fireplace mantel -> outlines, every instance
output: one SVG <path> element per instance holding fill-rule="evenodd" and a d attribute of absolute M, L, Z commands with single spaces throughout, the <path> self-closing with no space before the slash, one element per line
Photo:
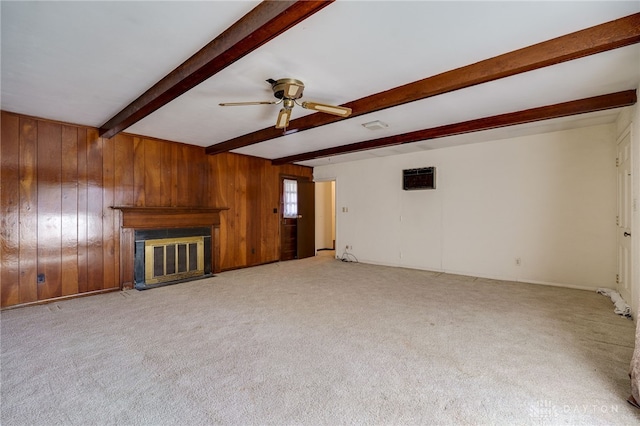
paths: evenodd
<path fill-rule="evenodd" d="M 113 206 L 112 208 L 122 211 L 122 228 L 128 228 L 145 229 L 162 227 L 163 228 L 193 226 L 205 226 L 220 225 L 220 220 L 219 213 L 229 208 L 185 207 L 143 207 L 121 206 Z"/>
<path fill-rule="evenodd" d="M 133 288 L 134 278 L 134 259 L 135 229 L 151 229 L 197 227 L 211 227 L 212 245 L 212 270 L 214 274 L 220 272 L 220 212 L 229 209 L 225 207 L 210 208 L 206 207 L 146 207 L 124 206 L 112 206 L 112 208 L 121 212 L 120 217 L 120 284 L 122 289 Z"/>

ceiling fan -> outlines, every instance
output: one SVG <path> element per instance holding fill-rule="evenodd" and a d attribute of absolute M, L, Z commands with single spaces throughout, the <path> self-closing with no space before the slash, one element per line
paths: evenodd
<path fill-rule="evenodd" d="M 266 80 L 271 86 L 275 97 L 277 101 L 234 102 L 226 103 L 220 103 L 219 106 L 241 106 L 252 105 L 281 104 L 282 102 L 283 107 L 280 111 L 276 123 L 276 128 L 287 128 L 293 107 L 297 104 L 303 108 L 344 117 L 348 117 L 352 112 L 351 108 L 326 104 L 315 102 L 297 102 L 303 96 L 304 85 L 301 81 L 289 78 L 276 80 L 270 79 Z"/>

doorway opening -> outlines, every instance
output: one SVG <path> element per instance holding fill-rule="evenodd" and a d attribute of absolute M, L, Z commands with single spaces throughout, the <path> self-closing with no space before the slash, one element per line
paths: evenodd
<path fill-rule="evenodd" d="M 316 250 L 319 255 L 325 255 L 335 257 L 336 241 L 336 221 L 335 198 L 336 191 L 335 186 L 335 180 L 329 181 L 316 182 L 315 187 L 316 218 L 315 222 L 315 232 Z"/>

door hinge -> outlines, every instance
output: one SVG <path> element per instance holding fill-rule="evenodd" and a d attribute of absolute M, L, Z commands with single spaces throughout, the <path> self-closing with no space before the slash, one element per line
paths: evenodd
<path fill-rule="evenodd" d="M 619 216 L 616 216 L 616 226 L 619 226 Z"/>
<path fill-rule="evenodd" d="M 619 158 L 616 158 L 615 164 L 617 168 L 618 166 L 619 168 Z"/>
<path fill-rule="evenodd" d="M 620 283 L 620 279 L 619 274 L 616 274 L 616 284 L 619 284 Z"/>

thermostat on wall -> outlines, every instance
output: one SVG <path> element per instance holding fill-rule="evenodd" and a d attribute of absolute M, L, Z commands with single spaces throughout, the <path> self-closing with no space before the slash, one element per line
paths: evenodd
<path fill-rule="evenodd" d="M 403 170 L 403 190 L 416 190 L 435 189 L 435 167 L 428 167 L 424 168 L 408 169 Z"/>

